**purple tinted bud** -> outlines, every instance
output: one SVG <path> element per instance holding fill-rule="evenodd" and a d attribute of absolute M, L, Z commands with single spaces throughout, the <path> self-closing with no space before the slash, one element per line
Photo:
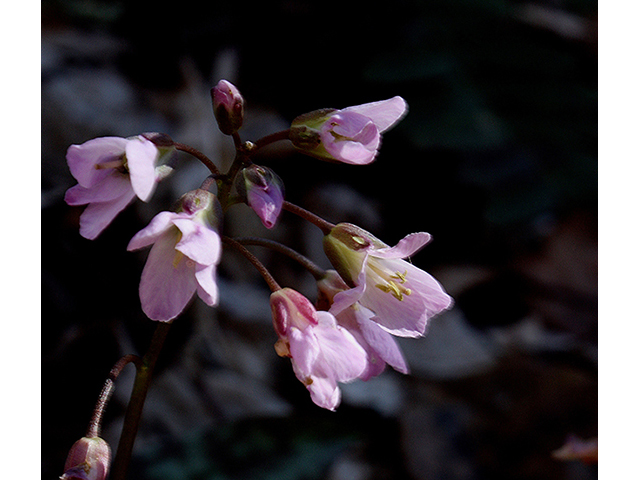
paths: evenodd
<path fill-rule="evenodd" d="M 231 83 L 226 80 L 221 80 L 211 91 L 214 113 L 220 129 L 225 135 L 233 135 L 242 126 L 244 114 L 244 100 L 238 89 Z"/>
<path fill-rule="evenodd" d="M 101 438 L 97 437 L 83 437 L 74 444 L 70 450 L 64 467 L 65 473 L 59 478 L 62 480 L 104 480 L 108 474 L 111 458 L 111 453 L 109 445 Z"/>
<path fill-rule="evenodd" d="M 270 169 L 262 166 L 253 165 L 242 170 L 242 175 L 239 179 L 238 189 L 241 194 L 246 195 L 246 201 L 259 217 L 266 228 L 273 228 L 281 211 L 284 199 L 284 185 L 281 179 Z"/>

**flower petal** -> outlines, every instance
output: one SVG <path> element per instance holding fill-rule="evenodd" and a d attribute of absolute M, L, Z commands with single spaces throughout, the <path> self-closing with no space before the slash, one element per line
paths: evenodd
<path fill-rule="evenodd" d="M 67 161 L 70 171 L 79 184 L 87 188 L 91 187 L 109 173 L 107 169 L 95 169 L 96 164 L 117 160 L 124 154 L 127 140 L 119 137 L 103 137 L 93 139 L 79 145 L 72 145 L 68 148 L 66 156 Z"/>
<path fill-rule="evenodd" d="M 218 233 L 200 222 L 187 218 L 174 218 L 173 223 L 181 232 L 182 236 L 175 248 L 197 263 L 204 265 L 211 265 L 219 262 L 221 254 L 221 241 Z"/>
<path fill-rule="evenodd" d="M 331 379 L 319 377 L 311 377 L 312 383 L 307 386 L 312 401 L 317 405 L 328 410 L 335 411 L 341 400 L 341 393 L 335 381 Z"/>
<path fill-rule="evenodd" d="M 389 99 L 350 107 L 343 109 L 342 111 L 356 112 L 369 118 L 375 123 L 380 133 L 384 132 L 392 127 L 403 118 L 407 111 L 408 107 L 404 99 L 400 95 Z"/>
<path fill-rule="evenodd" d="M 196 264 L 195 271 L 195 277 L 197 281 L 197 291 L 198 295 L 207 305 L 212 306 L 217 305 L 219 296 L 216 280 L 216 265 L 214 264 L 206 266 L 200 264 Z"/>
<path fill-rule="evenodd" d="M 159 154 L 157 147 L 150 141 L 140 136 L 127 141 L 126 146 L 126 157 L 132 186 L 134 191 L 138 197 L 145 202 L 149 200 L 156 186 L 156 181 L 155 164 Z"/>
<path fill-rule="evenodd" d="M 95 202 L 108 202 L 133 192 L 128 177 L 112 170 L 107 176 L 90 188 L 86 188 L 79 184 L 72 187 L 65 192 L 65 200 L 68 205 L 82 205 Z"/>
<path fill-rule="evenodd" d="M 379 258 L 406 258 L 414 254 L 424 247 L 431 239 L 431 235 L 425 232 L 416 232 L 408 235 L 401 239 L 396 246 L 392 247 L 374 249 L 369 253 L 373 256 Z"/>
<path fill-rule="evenodd" d="M 315 366 L 317 373 L 324 372 L 324 376 L 335 378 L 338 382 L 348 382 L 358 378 L 367 366 L 367 358 L 364 350 L 347 330 L 337 325 L 334 317 L 328 312 L 320 311 L 318 315 L 318 325 L 313 328 L 314 333 L 317 337 L 320 348 L 321 356 L 318 360 L 319 365 Z"/>
<path fill-rule="evenodd" d="M 150 252 L 141 277 L 139 292 L 142 308 L 146 315 L 152 320 L 165 321 L 171 320 L 179 315 L 193 296 L 197 287 L 193 263 L 184 258 L 177 257 L 180 253 L 175 250 L 178 234 L 178 230 L 170 229 L 163 234 L 155 243 Z"/>
<path fill-rule="evenodd" d="M 401 373 L 407 374 L 409 370 L 403 355 L 392 335 L 385 331 L 376 323 L 371 320 L 369 316 L 356 313 L 356 317 L 363 336 L 366 341 L 380 357 L 385 362 Z"/>
<path fill-rule="evenodd" d="M 184 214 L 179 214 L 172 212 L 164 211 L 157 214 L 151 221 L 148 226 L 138 232 L 130 241 L 127 247 L 128 251 L 136 250 L 147 246 L 153 243 L 167 230 L 173 225 L 172 223 L 175 218 L 179 217 Z"/>
<path fill-rule="evenodd" d="M 312 332 L 312 328 L 310 326 L 302 330 L 295 327 L 291 327 L 288 332 L 288 338 L 292 360 L 300 374 L 305 378 L 300 380 L 305 382 L 305 380 L 313 375 L 316 361 L 320 353 L 320 349 L 317 338 Z"/>
<path fill-rule="evenodd" d="M 90 203 L 80 216 L 80 235 L 88 239 L 93 240 L 111 223 L 118 213 L 127 207 L 136 196 L 130 188 L 129 192 L 111 201 L 104 202 Z"/>

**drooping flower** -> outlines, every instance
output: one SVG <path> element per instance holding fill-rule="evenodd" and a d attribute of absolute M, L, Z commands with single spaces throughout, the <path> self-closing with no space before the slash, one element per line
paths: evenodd
<path fill-rule="evenodd" d="M 221 240 L 217 230 L 221 215 L 221 208 L 216 196 L 204 190 L 198 189 L 183 196 L 180 210 L 176 212 L 161 212 L 152 219 L 149 225 L 135 235 L 127 247 L 129 251 L 138 249 L 153 244 L 141 276 L 139 291 L 142 309 L 151 320 L 166 321 L 172 320 L 180 314 L 196 292 L 207 305 L 214 306 L 218 301 L 218 290 L 216 282 L 216 268 L 221 256 Z"/>
<path fill-rule="evenodd" d="M 338 384 L 352 381 L 359 377 L 367 366 L 366 353 L 353 336 L 344 328 L 337 324 L 333 315 L 329 312 L 317 311 L 308 299 L 293 289 L 285 288 L 272 293 L 270 301 L 275 329 L 279 337 L 276 347 L 277 353 L 281 356 L 290 357 L 295 375 L 306 387 L 310 393 L 312 401 L 319 406 L 334 411 L 340 403 L 341 395 Z"/>
<path fill-rule="evenodd" d="M 242 126 L 244 115 L 244 99 L 237 88 L 233 84 L 228 81 L 223 79 L 211 90 L 211 94 L 213 103 L 214 114 L 218 123 L 221 132 L 227 135 L 233 135 Z"/>
<path fill-rule="evenodd" d="M 324 239 L 324 249 L 333 266 L 351 289 L 341 293 L 334 298 L 334 310 L 341 311 L 357 302 L 375 313 L 373 320 L 388 332 L 394 335 L 406 337 L 416 337 L 424 334 L 429 319 L 452 306 L 453 300 L 432 276 L 404 260 L 422 248 L 431 238 L 429 234 L 424 232 L 414 233 L 406 236 L 394 247 L 388 246 L 366 231 L 352 224 L 340 223 Z"/>
<path fill-rule="evenodd" d="M 273 228 L 281 211 L 284 199 L 284 185 L 281 179 L 269 168 L 256 165 L 252 165 L 242 170 L 242 174 L 238 176 L 238 190 L 246 199 L 248 204 L 257 214 L 266 228 Z"/>
<path fill-rule="evenodd" d="M 349 305 L 339 301 L 334 303 L 336 297 L 340 300 L 340 295 L 350 289 L 335 270 L 329 270 L 324 278 L 318 281 L 318 305 L 326 309 L 335 316 L 337 323 L 348 330 L 367 353 L 367 366 L 359 378 L 365 381 L 380 374 L 388 364 L 398 371 L 405 374 L 409 372 L 408 366 L 400 349 L 392 335 L 385 330 L 372 319 L 376 315 L 372 311 L 363 306 L 359 302 Z"/>
<path fill-rule="evenodd" d="M 103 137 L 90 140 L 80 145 L 70 145 L 66 157 L 71 173 L 79 184 L 66 191 L 65 200 L 69 205 L 88 205 L 80 216 L 80 234 L 87 239 L 94 239 L 111 223 L 115 216 L 137 197 L 144 201 L 149 201 L 161 174 L 156 167 L 161 154 L 159 149 L 152 141 L 141 135 L 127 139 L 118 137 Z"/>
<path fill-rule="evenodd" d="M 361 165 L 371 163 L 376 157 L 381 142 L 381 134 L 391 128 L 406 114 L 407 105 L 402 97 L 397 96 L 389 99 L 346 108 L 341 110 L 329 109 L 322 109 L 302 115 L 293 120 L 290 132 L 290 139 L 294 145 L 303 152 L 323 160 L 336 161 L 350 164 Z"/>
<path fill-rule="evenodd" d="M 111 453 L 109 445 L 102 438 L 96 437 L 83 437 L 72 446 L 67 457 L 64 468 L 64 474 L 59 478 L 62 480 L 104 480 L 108 474 L 111 458 Z"/>

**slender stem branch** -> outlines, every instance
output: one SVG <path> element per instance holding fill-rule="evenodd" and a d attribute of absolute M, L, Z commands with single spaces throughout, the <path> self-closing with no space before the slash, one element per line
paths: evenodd
<path fill-rule="evenodd" d="M 243 256 L 249 260 L 262 276 L 272 292 L 279 291 L 281 287 L 267 269 L 253 253 L 252 253 L 241 244 L 230 237 L 222 236 L 222 241 L 239 251 Z"/>
<path fill-rule="evenodd" d="M 266 247 L 284 254 L 288 256 L 300 264 L 312 274 L 316 280 L 320 280 L 326 276 L 326 271 L 308 258 L 291 248 L 285 245 L 275 241 L 263 238 L 255 237 L 241 237 L 234 240 L 243 245 L 253 245 Z"/>
<path fill-rule="evenodd" d="M 144 404 L 151 380 L 154 368 L 172 322 L 159 322 L 154 333 L 148 350 L 142 359 L 138 367 L 130 400 L 125 414 L 123 430 L 120 438 L 116 455 L 112 467 L 111 480 L 125 480 L 128 467 L 132 455 L 133 447 L 140 423 Z"/>
<path fill-rule="evenodd" d="M 331 230 L 335 227 L 335 225 L 308 211 L 298 206 L 287 201 L 284 201 L 283 206 L 284 209 L 301 217 L 313 224 L 322 230 L 325 235 L 329 234 Z"/>
<path fill-rule="evenodd" d="M 289 129 L 271 134 L 261 138 L 255 142 L 256 148 L 252 152 L 252 153 L 265 146 L 278 141 L 283 140 L 289 140 L 289 135 L 290 129 Z"/>
<path fill-rule="evenodd" d="M 110 398 L 115 388 L 115 382 L 121 372 L 128 363 L 134 363 L 138 367 L 141 363 L 141 359 L 136 355 L 129 354 L 122 357 L 112 368 L 104 385 L 97 402 L 87 431 L 86 437 L 92 438 L 100 436 L 101 427 L 103 415 Z"/>
<path fill-rule="evenodd" d="M 176 149 L 190 154 L 202 162 L 211 172 L 216 177 L 220 175 L 220 171 L 217 167 L 205 154 L 190 146 L 185 144 L 175 142 L 174 145 Z"/>
<path fill-rule="evenodd" d="M 239 149 L 233 162 L 227 173 L 219 179 L 218 186 L 218 198 L 225 212 L 230 205 L 230 196 L 234 181 L 236 176 L 241 169 L 241 168 L 250 163 L 248 156 L 240 149 Z"/>

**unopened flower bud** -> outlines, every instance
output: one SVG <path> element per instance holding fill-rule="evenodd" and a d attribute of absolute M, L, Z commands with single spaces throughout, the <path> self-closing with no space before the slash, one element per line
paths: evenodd
<path fill-rule="evenodd" d="M 198 218 L 204 223 L 215 230 L 221 225 L 223 214 L 222 207 L 216 196 L 212 192 L 199 188 L 183 195 L 178 202 L 177 213 L 183 212 L 190 215 L 193 215 Z"/>
<path fill-rule="evenodd" d="M 316 310 L 312 304 L 305 296 L 290 288 L 283 288 L 271 294 L 270 299 L 270 303 L 272 312 L 274 327 L 280 337 L 286 336 L 288 331 L 292 326 L 304 331 L 307 326 L 318 324 Z"/>
<path fill-rule="evenodd" d="M 74 444 L 70 450 L 64 467 L 65 473 L 59 478 L 62 480 L 104 480 L 107 476 L 109 469 L 111 458 L 111 453 L 109 445 L 102 438 L 96 437 L 83 437 Z"/>
<path fill-rule="evenodd" d="M 214 113 L 220 129 L 224 134 L 229 135 L 236 133 L 243 123 L 244 111 L 244 100 L 238 89 L 232 84 L 226 80 L 221 80 L 211 91 Z"/>
<path fill-rule="evenodd" d="M 236 185 L 239 195 L 245 199 L 247 203 L 257 214 L 266 228 L 273 228 L 281 211 L 284 199 L 284 185 L 282 181 L 275 172 L 268 168 L 256 165 L 251 165 L 243 170 L 237 181 Z"/>

